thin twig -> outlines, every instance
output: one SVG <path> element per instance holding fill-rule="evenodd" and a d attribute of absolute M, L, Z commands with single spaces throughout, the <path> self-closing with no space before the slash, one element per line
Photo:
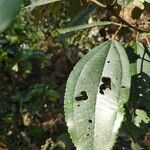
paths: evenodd
<path fill-rule="evenodd" d="M 104 5 L 98 1 L 96 0 L 89 0 L 92 2 L 98 5 L 98 6 L 106 8 L 108 6 Z"/>
<path fill-rule="evenodd" d="M 119 23 L 113 22 L 112 23 L 113 25 L 120 26 L 122 25 L 122 27 L 127 27 L 127 25 Z"/>
<path fill-rule="evenodd" d="M 134 26 L 133 26 L 129 23 L 123 19 L 117 14 L 116 13 L 113 8 L 114 4 L 113 2 L 113 5 L 111 5 L 107 2 L 109 1 L 105 1 L 106 5 L 101 4 L 101 3 L 96 0 L 91 0 L 91 1 L 100 6 L 103 7 L 107 8 L 116 18 L 126 25 L 130 28 L 135 30 L 141 33 L 142 32 L 148 32 L 148 31 L 140 29 Z"/>
<path fill-rule="evenodd" d="M 107 6 L 108 10 L 119 20 L 130 28 L 131 28 L 141 33 L 142 32 L 148 32 L 145 30 L 143 30 L 131 25 L 131 24 L 127 22 L 123 19 L 117 14 L 116 13 L 111 5 L 111 7 L 109 6 Z"/>
<path fill-rule="evenodd" d="M 137 44 L 139 40 L 139 32 L 136 32 L 135 40 Z"/>
<path fill-rule="evenodd" d="M 144 38 L 147 43 L 148 47 L 150 47 L 150 40 L 146 37 L 148 36 L 144 37 Z"/>
<path fill-rule="evenodd" d="M 116 39 L 115 38 L 122 27 L 122 23 L 116 31 L 112 38 L 112 39 Z"/>

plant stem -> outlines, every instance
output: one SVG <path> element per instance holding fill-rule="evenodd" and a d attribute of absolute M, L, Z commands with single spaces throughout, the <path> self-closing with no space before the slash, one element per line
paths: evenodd
<path fill-rule="evenodd" d="M 108 6 L 106 8 L 119 20 L 124 24 L 128 26 L 128 27 L 133 29 L 141 33 L 142 32 L 148 32 L 148 31 L 140 29 L 134 26 L 133 26 L 129 23 L 123 19 L 117 14 L 116 13 L 113 8 L 113 6 L 106 5 Z"/>
<path fill-rule="evenodd" d="M 104 5 L 98 1 L 96 0 L 89 0 L 91 1 L 101 7 L 107 8 L 106 7 L 108 6 Z"/>
<path fill-rule="evenodd" d="M 121 30 L 122 26 L 122 24 L 121 24 L 113 36 L 112 39 L 116 39 L 115 38 L 120 30 Z"/>
<path fill-rule="evenodd" d="M 106 8 L 119 20 L 125 25 L 129 26 L 128 27 L 137 31 L 140 33 L 144 32 L 148 32 L 148 31 L 140 29 L 134 26 L 133 26 L 122 18 L 115 12 L 113 8 L 114 8 L 114 3 L 115 5 L 116 0 L 114 0 L 113 4 L 108 4 L 110 3 L 106 0 L 104 0 L 106 4 L 106 5 L 101 4 L 99 1 L 95 0 L 89 0 L 91 1 L 98 5 L 98 6 Z"/>

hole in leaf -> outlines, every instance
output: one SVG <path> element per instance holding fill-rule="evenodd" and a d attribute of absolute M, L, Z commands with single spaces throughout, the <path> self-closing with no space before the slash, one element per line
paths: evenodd
<path fill-rule="evenodd" d="M 86 100 L 88 99 L 87 92 L 86 91 L 82 91 L 79 96 L 75 97 L 75 100 L 79 101 Z"/>
<path fill-rule="evenodd" d="M 89 134 L 88 132 L 87 136 L 91 135 Z"/>
<path fill-rule="evenodd" d="M 79 107 L 81 105 L 79 104 L 76 106 Z"/>
<path fill-rule="evenodd" d="M 125 86 L 121 86 L 123 88 L 127 88 Z"/>
<path fill-rule="evenodd" d="M 92 121 L 93 120 L 89 119 L 89 123 L 92 123 Z"/>
<path fill-rule="evenodd" d="M 107 63 L 110 63 L 110 61 L 107 61 Z"/>
<path fill-rule="evenodd" d="M 105 91 L 107 87 L 108 88 L 111 90 L 111 79 L 108 77 L 102 77 L 102 80 L 103 84 L 101 84 L 100 89 L 99 93 L 100 92 L 102 94 L 104 94 L 104 89 Z"/>

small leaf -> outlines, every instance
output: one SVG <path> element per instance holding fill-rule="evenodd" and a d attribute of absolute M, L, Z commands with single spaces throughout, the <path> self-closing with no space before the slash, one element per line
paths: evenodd
<path fill-rule="evenodd" d="M 138 127 L 140 127 L 140 123 L 143 121 L 145 123 L 149 123 L 150 121 L 150 119 L 147 115 L 145 111 L 138 109 L 137 108 L 135 112 L 137 116 L 134 118 L 134 124 Z"/>
<path fill-rule="evenodd" d="M 61 0 L 34 0 L 31 4 L 26 7 L 27 8 L 32 8 L 43 5 L 50 3 L 56 2 Z"/>
<path fill-rule="evenodd" d="M 124 113 L 123 105 L 128 99 L 130 84 L 130 76 L 129 63 L 124 49 L 118 42 L 114 41 L 108 41 L 96 47 L 90 52 L 86 55 L 77 63 L 69 77 L 67 84 L 65 98 L 65 105 L 64 105 L 66 121 L 67 123 L 69 132 L 74 143 L 78 150 L 110 150 L 113 146 L 120 126 L 123 119 Z"/>
<path fill-rule="evenodd" d="M 15 65 L 14 63 L 14 67 L 13 65 L 12 70 L 14 70 L 16 72 L 20 71 L 19 70 L 17 62 Z"/>
<path fill-rule="evenodd" d="M 142 149 L 139 144 L 135 143 L 134 142 L 132 139 L 131 148 L 133 150 L 142 150 Z"/>
<path fill-rule="evenodd" d="M 48 95 L 51 101 L 56 102 L 60 97 L 59 93 L 56 91 L 51 89 L 47 91 L 47 95 Z"/>
<path fill-rule="evenodd" d="M 12 91 L 11 100 L 14 102 L 20 102 L 21 98 L 21 93 L 17 88 L 15 89 L 14 89 L 13 93 Z"/>
<path fill-rule="evenodd" d="M 1 53 L 0 54 L 0 62 L 4 61 L 4 60 L 8 59 L 7 52 L 3 52 Z"/>
<path fill-rule="evenodd" d="M 4 116 L 2 119 L 8 123 L 12 124 L 14 121 L 14 114 L 12 113 L 8 113 L 5 115 Z"/>
<path fill-rule="evenodd" d="M 137 61 L 137 73 L 142 73 L 142 72 L 148 75 L 149 77 L 150 75 L 150 47 L 144 47 L 142 43 L 137 43 L 137 54 L 140 56 L 138 60 Z"/>
<path fill-rule="evenodd" d="M 117 3 L 122 6 L 124 6 L 132 2 L 134 0 L 117 0 Z"/>
<path fill-rule="evenodd" d="M 58 29 L 57 31 L 62 34 L 69 32 L 76 31 L 84 29 L 91 28 L 97 26 L 103 26 L 112 24 L 112 22 L 106 21 L 98 21 L 96 22 L 95 22 L 87 24 L 76 26 L 62 29 Z"/>

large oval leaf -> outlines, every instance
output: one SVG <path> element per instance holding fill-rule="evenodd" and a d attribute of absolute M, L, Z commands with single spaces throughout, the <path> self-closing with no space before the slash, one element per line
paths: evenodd
<path fill-rule="evenodd" d="M 5 30 L 15 16 L 21 5 L 22 0 L 0 0 L 0 33 Z"/>
<path fill-rule="evenodd" d="M 67 84 L 66 92 L 65 97 L 65 106 L 64 104 L 65 111 L 65 115 L 68 128 L 74 143 L 78 150 L 109 150 L 112 148 L 116 138 L 117 133 L 123 119 L 124 113 L 123 109 L 123 105 L 128 99 L 130 84 L 130 72 L 128 59 L 124 49 L 118 42 L 114 41 L 108 41 L 96 47 L 79 61 L 70 75 Z"/>

